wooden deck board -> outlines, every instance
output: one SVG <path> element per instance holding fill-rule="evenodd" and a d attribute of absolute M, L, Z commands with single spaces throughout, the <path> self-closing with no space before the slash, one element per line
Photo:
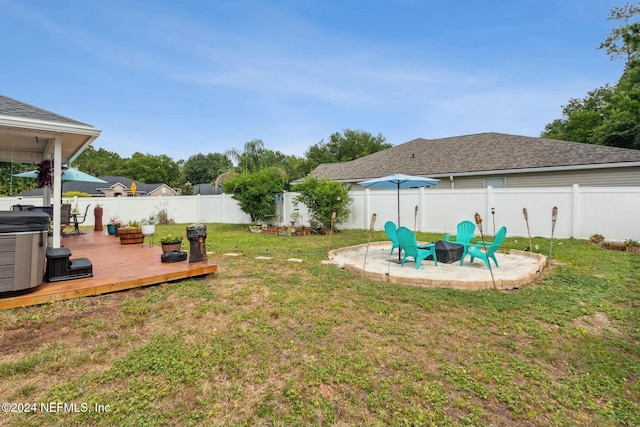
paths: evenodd
<path fill-rule="evenodd" d="M 0 298 L 0 309 L 7 309 L 106 293 L 212 274 L 217 270 L 217 266 L 204 261 L 190 264 L 186 261 L 174 263 L 162 263 L 160 259 L 162 252 L 161 248 L 147 244 L 121 245 L 119 239 L 113 236 L 107 236 L 99 232 L 89 232 L 83 235 L 63 237 L 62 245 L 72 251 L 71 259 L 78 258 L 88 258 L 93 264 L 93 277 L 49 283 L 44 283 L 33 291 L 21 295 Z"/>

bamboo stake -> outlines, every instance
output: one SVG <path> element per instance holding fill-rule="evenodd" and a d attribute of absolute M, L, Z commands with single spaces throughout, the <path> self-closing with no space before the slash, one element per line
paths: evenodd
<path fill-rule="evenodd" d="M 476 212 L 475 217 L 474 215 L 475 221 L 475 222 L 481 234 L 482 245 L 483 245 L 487 259 L 487 264 L 488 264 L 491 276 L 494 289 L 497 289 L 495 282 L 494 276 L 492 270 L 491 263 L 488 254 L 488 249 L 486 245 L 482 227 L 482 219 L 480 215 Z"/>
<path fill-rule="evenodd" d="M 552 226 L 550 244 L 549 252 L 549 256 L 548 260 L 547 267 L 550 268 L 552 257 L 552 253 L 553 241 L 554 231 L 558 213 L 558 208 L 553 206 L 552 211 Z"/>
<path fill-rule="evenodd" d="M 531 236 L 530 229 L 529 230 L 528 216 L 527 209 L 525 208 L 523 208 L 523 214 L 526 224 L 528 233 L 529 245 L 529 251 L 533 251 Z"/>
<path fill-rule="evenodd" d="M 366 262 L 368 254 L 369 247 L 373 230 L 377 215 L 374 213 L 371 218 L 368 241 L 364 259 L 363 270 L 362 275 L 364 276 L 366 266 Z"/>

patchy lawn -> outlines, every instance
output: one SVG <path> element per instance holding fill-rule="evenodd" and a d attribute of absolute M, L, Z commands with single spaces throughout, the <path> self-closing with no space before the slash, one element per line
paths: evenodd
<path fill-rule="evenodd" d="M 286 237 L 248 233 L 246 226 L 209 224 L 207 244 L 219 269 L 213 279 L 189 281 L 0 312 L 0 396 L 14 406 L 2 406 L 0 425 L 469 425 L 534 426 L 547 425 L 640 425 L 640 291 L 640 255 L 602 249 L 586 241 L 554 241 L 554 268 L 535 285 L 515 291 L 459 291 L 392 285 L 368 280 L 320 262 L 329 249 L 368 241 L 366 231 L 345 231 L 333 236 Z M 185 230 L 183 226 L 158 226 L 157 234 Z M 509 239 L 506 248 L 523 248 L 525 239 Z M 542 252 L 549 247 L 547 239 L 535 238 Z M 433 240 L 443 236 L 418 233 L 420 239 Z M 222 256 L 229 251 L 243 254 L 237 257 Z M 384 240 L 384 233 L 375 233 L 373 240 Z M 272 260 L 254 260 L 267 254 Z"/>

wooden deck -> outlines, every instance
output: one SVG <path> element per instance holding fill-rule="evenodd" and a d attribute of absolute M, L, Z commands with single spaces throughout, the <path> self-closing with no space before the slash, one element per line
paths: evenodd
<path fill-rule="evenodd" d="M 107 236 L 99 232 L 89 232 L 83 235 L 63 237 L 62 245 L 72 251 L 71 259 L 85 257 L 92 262 L 94 277 L 49 283 L 44 283 L 32 291 L 22 295 L 0 298 L 0 309 L 7 309 L 75 298 L 96 295 L 184 279 L 212 274 L 217 270 L 217 266 L 210 264 L 206 261 L 189 264 L 188 260 L 174 263 L 162 263 L 160 257 L 163 251 L 157 246 L 151 246 L 146 242 L 142 245 L 121 245 L 119 239 L 113 236 Z"/>

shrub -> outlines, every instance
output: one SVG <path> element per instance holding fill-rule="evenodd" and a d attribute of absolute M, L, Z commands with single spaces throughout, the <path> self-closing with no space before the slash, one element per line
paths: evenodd
<path fill-rule="evenodd" d="M 301 193 L 295 199 L 296 202 L 300 202 L 305 204 L 309 210 L 311 219 L 317 221 L 326 227 L 330 227 L 333 211 L 336 215 L 336 224 L 342 223 L 348 218 L 349 212 L 348 206 L 351 202 L 347 187 L 340 183 L 324 179 L 309 178 L 302 183 L 293 186 L 291 190 Z"/>

